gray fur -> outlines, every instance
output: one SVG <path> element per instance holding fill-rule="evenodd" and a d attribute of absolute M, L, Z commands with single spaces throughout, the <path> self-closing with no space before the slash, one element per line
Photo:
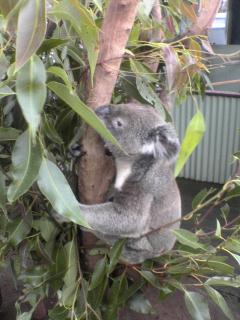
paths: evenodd
<path fill-rule="evenodd" d="M 128 155 L 124 154 L 119 148 L 106 141 L 106 145 L 116 159 L 117 167 L 117 173 L 116 186 L 113 201 L 94 205 L 86 205 L 80 204 L 81 212 L 98 237 L 111 245 L 118 239 L 128 238 L 123 251 L 122 260 L 131 264 L 140 263 L 147 259 L 159 256 L 172 248 L 175 242 L 175 238 L 171 230 L 179 227 L 179 222 L 173 224 L 167 228 L 154 232 L 150 232 L 181 217 L 181 203 L 179 191 L 171 171 L 171 164 L 176 158 L 179 148 L 179 141 L 172 125 L 165 122 L 153 108 L 129 104 L 125 105 L 111 105 L 99 107 L 96 112 L 101 119 L 123 147 Z"/>

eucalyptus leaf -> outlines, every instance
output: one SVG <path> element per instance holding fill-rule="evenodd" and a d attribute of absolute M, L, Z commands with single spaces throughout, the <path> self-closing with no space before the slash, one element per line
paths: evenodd
<path fill-rule="evenodd" d="M 52 38 L 50 39 L 45 39 L 42 43 L 39 49 L 37 50 L 37 54 L 41 54 L 45 52 L 49 52 L 50 50 L 63 45 L 67 44 L 69 40 L 68 39 Z"/>
<path fill-rule="evenodd" d="M 207 303 L 202 295 L 196 292 L 186 291 L 185 292 L 184 297 L 186 305 L 187 308 L 189 312 L 194 320 L 211 320 L 209 312 L 208 304 Z"/>
<path fill-rule="evenodd" d="M 72 87 L 71 82 L 70 82 L 67 74 L 65 70 L 59 67 L 55 66 L 50 66 L 52 67 L 48 68 L 47 72 L 51 73 L 60 78 L 61 78 L 71 93 Z"/>
<path fill-rule="evenodd" d="M 0 87 L 0 99 L 7 96 L 15 94 L 15 93 L 11 88 L 7 86 L 2 86 L 4 87 Z"/>
<path fill-rule="evenodd" d="M 156 313 L 152 306 L 150 302 L 142 293 L 137 293 L 129 302 L 129 308 L 134 311 L 139 313 L 144 314 L 152 315 L 156 314 Z"/>
<path fill-rule="evenodd" d="M 41 148 L 38 140 L 34 143 L 33 143 L 29 130 L 27 130 L 17 138 L 13 151 L 12 156 L 12 169 L 11 173 L 13 180 L 8 189 L 7 194 L 8 199 L 11 203 L 16 200 L 28 190 L 36 179 L 37 178 L 41 163 Z"/>
<path fill-rule="evenodd" d="M 46 74 L 45 70 L 44 65 L 41 60 L 38 56 L 34 55 L 24 66 L 17 74 L 16 88 L 17 98 L 25 118 L 28 123 L 31 130 L 31 134 L 35 137 L 38 127 L 40 123 L 40 115 L 44 105 L 46 98 L 46 87 L 45 83 L 46 79 Z"/>
<path fill-rule="evenodd" d="M 205 199 L 208 194 L 208 192 L 207 188 L 205 188 L 199 192 L 194 198 L 192 201 L 192 209 L 196 209 L 198 205 L 202 203 Z"/>
<path fill-rule="evenodd" d="M 16 140 L 20 133 L 20 131 L 14 128 L 10 127 L 4 128 L 6 127 L 0 127 L 0 141 L 9 141 Z"/>
<path fill-rule="evenodd" d="M 204 245 L 200 243 L 198 237 L 193 233 L 187 230 L 181 229 L 177 230 L 173 230 L 173 232 L 175 235 L 178 241 L 183 244 L 195 249 L 202 248 L 204 248 Z"/>
<path fill-rule="evenodd" d="M 5 176 L 3 174 L 1 168 L 0 171 L 0 209 L 2 209 L 6 214 L 6 210 L 5 205 L 7 200 L 6 191 Z"/>
<path fill-rule="evenodd" d="M 58 214 L 73 222 L 81 225 L 85 227 L 89 228 L 89 226 L 85 220 L 81 215 L 80 207 L 66 179 L 61 171 L 54 163 L 47 159 L 43 159 L 39 173 L 38 181 L 38 185 L 41 191 L 49 201 Z"/>
<path fill-rule="evenodd" d="M 123 247 L 126 241 L 126 239 L 123 239 L 116 241 L 110 252 L 109 256 L 110 260 L 108 268 L 108 273 L 110 274 L 114 269 L 114 268 L 119 261 L 120 256 L 122 252 Z"/>
<path fill-rule="evenodd" d="M 215 276 L 213 277 L 208 279 L 205 283 L 206 285 L 213 286 L 227 286 L 236 288 L 240 288 L 240 277 L 235 277 L 221 276 Z"/>
<path fill-rule="evenodd" d="M 89 12 L 79 1 L 75 0 L 67 1 L 65 0 L 53 7 L 53 8 L 50 12 L 50 14 L 58 18 L 67 20 L 70 22 L 74 29 L 78 34 L 80 38 L 83 42 L 87 50 L 88 58 L 91 73 L 91 77 L 92 81 L 96 65 L 98 54 L 98 43 L 99 31 L 92 17 Z"/>
<path fill-rule="evenodd" d="M 92 109 L 91 109 L 84 104 L 75 93 L 71 92 L 66 85 L 59 83 L 55 82 L 51 82 L 47 84 L 50 90 L 51 90 L 61 99 L 67 104 L 78 114 L 92 127 L 105 139 L 110 141 L 112 143 L 119 146 L 121 148 L 119 144 L 108 129 L 106 128 L 104 124 L 97 116 Z"/>
<path fill-rule="evenodd" d="M 29 0 L 25 1 L 20 10 L 18 18 L 17 36 L 16 45 L 16 69 L 18 70 L 29 60 L 31 56 L 35 53 L 42 43 L 44 39 L 46 31 L 46 4 L 45 0 Z"/>
<path fill-rule="evenodd" d="M 204 118 L 201 112 L 198 110 L 189 123 L 182 143 L 178 159 L 176 164 L 175 171 L 175 176 L 177 176 L 180 172 L 188 159 L 203 137 L 205 131 L 205 127 Z"/>
<path fill-rule="evenodd" d="M 104 258 L 100 260 L 99 260 L 96 265 L 92 276 L 91 283 L 89 289 L 90 290 L 92 290 L 101 284 L 102 280 L 103 282 L 107 272 L 106 263 L 106 259 Z"/>
<path fill-rule="evenodd" d="M 14 221 L 10 222 L 7 226 L 8 238 L 9 243 L 13 245 L 13 246 L 17 246 L 20 242 L 24 240 L 29 233 L 31 229 L 31 225 L 25 219 L 19 218 L 15 218 Z"/>
<path fill-rule="evenodd" d="M 213 288 L 209 286 L 205 285 L 204 287 L 211 298 L 219 307 L 228 319 L 233 320 L 234 320 L 234 317 L 231 311 L 222 295 L 216 290 Z"/>

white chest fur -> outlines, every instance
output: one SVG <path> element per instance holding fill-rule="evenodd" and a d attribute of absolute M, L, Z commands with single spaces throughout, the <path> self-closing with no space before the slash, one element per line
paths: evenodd
<path fill-rule="evenodd" d="M 119 190 L 121 190 L 121 189 L 124 184 L 126 180 L 129 176 L 131 173 L 132 164 L 130 161 L 120 160 L 116 160 L 117 173 L 115 183 L 115 188 Z"/>

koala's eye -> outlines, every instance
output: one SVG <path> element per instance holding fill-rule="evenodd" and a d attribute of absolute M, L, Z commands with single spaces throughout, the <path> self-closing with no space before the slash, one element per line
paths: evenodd
<path fill-rule="evenodd" d="M 114 119 L 113 123 L 114 127 L 119 128 L 123 127 L 124 124 L 122 120 L 118 118 L 116 119 Z"/>

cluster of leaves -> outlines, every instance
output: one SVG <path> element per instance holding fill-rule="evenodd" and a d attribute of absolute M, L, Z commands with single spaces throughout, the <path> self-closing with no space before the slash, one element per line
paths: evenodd
<path fill-rule="evenodd" d="M 218 304 L 228 318 L 234 319 L 221 294 L 212 287 L 216 285 L 239 287 L 240 282 L 226 256 L 220 254 L 223 250 L 239 263 L 240 246 L 238 226 L 225 224 L 225 229 L 229 229 L 230 235 L 224 239 L 219 221 L 215 233 L 202 241 L 201 234 L 194 234 L 184 230 L 175 231 L 180 245 L 175 250 L 155 261 L 151 261 L 135 268 L 116 266 L 120 255 L 123 242 L 116 243 L 110 252 L 107 248 L 99 247 L 91 254 L 102 253 L 103 257 L 97 264 L 93 274 L 83 273 L 80 266 L 78 234 L 76 224 L 88 227 L 81 215 L 75 195 L 74 170 L 75 154 L 71 153 L 82 133 L 83 122 L 87 123 L 106 139 L 118 143 L 90 108 L 84 104 L 87 74 L 92 79 L 97 62 L 99 27 L 104 16 L 105 4 L 102 0 L 86 1 L 5 0 L 0 2 L 0 147 L 0 246 L 1 264 L 9 263 L 16 280 L 22 284 L 22 294 L 16 306 L 18 320 L 31 319 L 38 302 L 47 297 L 53 299 L 54 306 L 49 312 L 49 319 L 116 319 L 118 310 L 128 302 L 133 310 L 145 313 L 154 312 L 150 303 L 144 296 L 144 284 L 149 283 L 160 291 L 160 297 L 164 298 L 176 289 L 184 291 L 187 308 L 194 319 L 210 319 L 206 302 L 199 292 L 187 290 L 180 277 L 188 275 L 197 280 L 192 285 L 204 288 L 213 301 Z M 141 102 L 151 104 L 164 114 L 164 97 L 156 93 L 159 89 L 170 97 L 177 93 L 178 97 L 193 89 L 202 90 L 201 74 L 206 68 L 202 62 L 200 43 L 205 40 L 186 37 L 187 47 L 180 40 L 161 43 L 142 41 L 141 36 L 143 30 L 150 31 L 156 24 L 149 15 L 150 11 L 148 1 L 143 1 L 128 43 L 113 101 L 117 102 L 128 101 L 131 96 Z M 180 171 L 187 158 L 202 137 L 204 130 L 204 121 L 199 109 L 188 127 L 176 173 Z M 239 181 L 235 180 L 230 187 L 213 196 L 208 192 L 201 193 L 194 201 L 194 209 L 185 219 L 195 216 L 206 206 L 240 194 Z M 168 5 L 164 5 L 166 25 L 172 25 L 167 36 L 171 38 L 179 31 L 182 14 L 189 18 L 189 2 L 175 6 L 171 0 Z M 160 63 L 161 69 L 155 73 L 143 62 L 147 59 Z M 54 211 L 73 222 L 64 226 L 54 219 Z M 217 239 L 217 245 L 211 245 L 211 236 Z M 29 309 L 23 313 L 22 308 L 27 302 Z"/>

